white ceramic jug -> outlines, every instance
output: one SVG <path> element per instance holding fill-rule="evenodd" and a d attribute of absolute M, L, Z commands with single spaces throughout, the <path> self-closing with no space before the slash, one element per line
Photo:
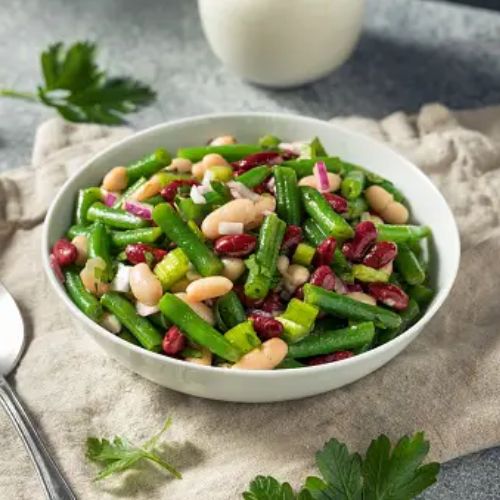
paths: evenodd
<path fill-rule="evenodd" d="M 358 40 L 361 29 L 364 6 L 364 0 L 198 0 L 201 19 L 206 36 L 215 54 L 228 68 L 247 80 L 269 87 L 291 87 L 315 80 L 327 74 L 347 60 Z"/>

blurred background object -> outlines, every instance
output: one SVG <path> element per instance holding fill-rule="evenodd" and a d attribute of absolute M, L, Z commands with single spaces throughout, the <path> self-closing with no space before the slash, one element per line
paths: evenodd
<path fill-rule="evenodd" d="M 452 2 L 457 3 L 474 6 L 475 7 L 479 7 L 491 9 L 500 10 L 500 0 L 438 0 L 441 1 Z"/>

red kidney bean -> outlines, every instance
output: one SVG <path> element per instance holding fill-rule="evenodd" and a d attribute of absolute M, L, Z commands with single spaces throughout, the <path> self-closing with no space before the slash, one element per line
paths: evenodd
<path fill-rule="evenodd" d="M 291 150 L 287 149 L 283 149 L 285 150 L 281 150 L 281 157 L 286 161 L 295 159 L 299 157 L 299 155 Z"/>
<path fill-rule="evenodd" d="M 68 266 L 74 263 L 78 256 L 78 251 L 75 245 L 66 239 L 59 239 L 54 245 L 52 249 L 52 253 L 54 257 L 58 264 L 62 267 Z"/>
<path fill-rule="evenodd" d="M 275 292 L 270 292 L 264 300 L 261 306 L 262 310 L 269 313 L 274 313 L 283 310 L 284 308 L 280 298 L 279 294 Z"/>
<path fill-rule="evenodd" d="M 364 265 L 378 269 L 384 266 L 393 260 L 397 255 L 397 246 L 395 243 L 387 241 L 383 241 L 381 242 L 375 243 L 362 260 Z"/>
<path fill-rule="evenodd" d="M 302 241 L 303 237 L 302 228 L 298 226 L 294 225 L 288 225 L 281 245 L 281 250 L 286 251 L 294 251 L 298 244 Z"/>
<path fill-rule="evenodd" d="M 345 291 L 345 293 L 359 292 L 363 292 L 364 291 L 362 287 L 359 283 L 344 283 Z"/>
<path fill-rule="evenodd" d="M 338 213 L 343 213 L 347 212 L 348 208 L 348 201 L 344 198 L 338 195 L 331 193 L 322 193 L 323 196 L 328 202 L 334 211 Z"/>
<path fill-rule="evenodd" d="M 336 242 L 335 238 L 331 236 L 327 238 L 317 247 L 315 257 L 315 263 L 317 266 L 326 265 L 330 265 L 333 259 L 334 254 L 336 247 Z"/>
<path fill-rule="evenodd" d="M 273 165 L 281 163 L 283 160 L 280 153 L 271 151 L 263 151 L 248 156 L 238 161 L 232 163 L 233 168 L 237 169 L 240 174 L 250 169 L 260 165 Z"/>
<path fill-rule="evenodd" d="M 156 263 L 163 259 L 163 257 L 169 252 L 163 249 L 157 248 L 147 244 L 141 243 L 135 243 L 133 244 L 128 244 L 125 249 L 125 253 L 128 261 L 133 264 L 138 264 L 144 262 L 150 264 Z"/>
<path fill-rule="evenodd" d="M 293 297 L 298 299 L 299 300 L 304 300 L 304 295 L 303 286 L 300 286 L 300 287 L 296 289 L 293 295 Z"/>
<path fill-rule="evenodd" d="M 356 225 L 354 238 L 344 244 L 342 250 L 347 259 L 354 262 L 358 262 L 361 261 L 371 245 L 375 242 L 377 235 L 377 231 L 375 225 L 370 221 L 363 221 Z"/>
<path fill-rule="evenodd" d="M 335 276 L 331 269 L 328 265 L 322 265 L 317 268 L 312 274 L 309 282 L 314 285 L 318 286 L 330 291 L 335 289 Z"/>
<path fill-rule="evenodd" d="M 257 313 L 253 313 L 250 317 L 253 323 L 254 328 L 259 337 L 263 340 L 267 340 L 276 337 L 280 337 L 283 332 L 283 325 L 277 320 L 271 317 L 264 316 Z"/>
<path fill-rule="evenodd" d="M 163 339 L 162 344 L 162 348 L 165 354 L 170 356 L 174 356 L 178 354 L 185 348 L 186 344 L 186 338 L 179 328 L 176 326 L 172 326 L 166 333 Z"/>
<path fill-rule="evenodd" d="M 354 353 L 350 351 L 341 351 L 330 354 L 324 355 L 311 358 L 307 361 L 308 366 L 313 366 L 325 364 L 338 361 L 349 358 L 354 356 Z"/>
<path fill-rule="evenodd" d="M 181 180 L 175 180 L 170 182 L 170 183 L 163 187 L 160 193 L 165 200 L 169 202 L 173 202 L 175 197 L 177 194 L 179 189 L 183 186 L 188 186 L 197 185 L 200 183 L 193 179 L 183 179 Z"/>
<path fill-rule="evenodd" d="M 216 253 L 233 257 L 242 257 L 251 254 L 257 245 L 257 238 L 252 235 L 243 233 L 245 234 L 226 235 L 217 239 L 214 244 L 214 249 Z"/>
<path fill-rule="evenodd" d="M 368 289 L 368 293 L 378 301 L 396 310 L 403 310 L 408 307 L 409 299 L 408 295 L 400 288 L 394 284 L 386 283 L 369 283 L 367 289 Z"/>

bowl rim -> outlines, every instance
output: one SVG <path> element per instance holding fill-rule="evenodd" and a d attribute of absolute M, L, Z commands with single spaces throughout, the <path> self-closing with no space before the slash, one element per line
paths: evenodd
<path fill-rule="evenodd" d="M 251 111 L 249 112 L 227 112 L 196 115 L 168 121 L 146 128 L 122 139 L 98 152 L 89 159 L 73 174 L 69 177 L 59 189 L 48 210 L 43 223 L 41 242 L 42 260 L 43 269 L 52 287 L 72 314 L 100 336 L 106 336 L 106 340 L 156 361 L 172 365 L 181 369 L 217 374 L 232 374 L 236 377 L 245 378 L 260 378 L 297 377 L 308 374 L 312 375 L 349 366 L 378 357 L 390 347 L 397 348 L 398 345 L 405 343 L 408 337 L 415 336 L 432 318 L 439 310 L 449 295 L 457 276 L 461 254 L 461 249 L 459 233 L 455 218 L 445 198 L 424 172 L 401 154 L 380 141 L 356 131 L 325 120 L 292 113 Z M 71 300 L 51 269 L 49 257 L 49 230 L 52 219 L 56 216 L 55 207 L 74 179 L 101 157 L 121 148 L 130 141 L 139 141 L 143 137 L 165 128 L 181 126 L 195 122 L 228 118 L 239 119 L 258 118 L 308 122 L 312 124 L 320 124 L 349 135 L 355 140 L 375 147 L 388 149 L 398 161 L 402 163 L 424 182 L 429 190 L 442 201 L 447 216 L 452 223 L 450 247 L 456 249 L 456 258 L 451 272 L 447 275 L 445 284 L 437 292 L 433 301 L 419 320 L 408 329 L 389 342 L 352 357 L 332 363 L 313 366 L 306 366 L 307 370 L 292 368 L 276 370 L 250 370 L 246 369 L 230 370 L 190 363 L 158 353 L 150 351 L 126 341 L 113 334 L 85 315 Z"/>

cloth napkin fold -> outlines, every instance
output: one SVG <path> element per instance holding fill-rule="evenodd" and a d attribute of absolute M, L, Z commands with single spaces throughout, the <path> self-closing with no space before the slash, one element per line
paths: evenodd
<path fill-rule="evenodd" d="M 215 402 L 179 394 L 142 379 L 111 360 L 84 333 L 76 331 L 66 312 L 48 287 L 40 265 L 40 226 L 49 203 L 65 178 L 95 152 L 132 132 L 128 129 L 69 124 L 56 119 L 44 123 L 37 132 L 31 165 L 0 175 L 0 277 L 21 306 L 29 338 L 28 348 L 12 380 L 70 483 L 81 499 L 153 498 L 225 500 L 238 497 L 255 474 L 272 474 L 295 484 L 314 471 L 313 454 L 332 435 L 356 449 L 363 448 L 382 431 L 392 437 L 424 429 L 431 442 L 432 459 L 444 460 L 500 443 L 500 347 L 498 298 L 500 294 L 500 234 L 498 229 L 500 180 L 500 108 L 454 113 L 440 105 L 428 105 L 415 118 L 399 112 L 379 121 L 358 117 L 337 118 L 332 121 L 363 132 L 388 143 L 419 165 L 441 189 L 458 219 L 463 245 L 463 255 L 457 282 L 442 310 L 415 342 L 388 365 L 356 383 L 321 396 L 291 402 L 255 405 Z M 138 442 L 154 433 L 168 415 L 175 418 L 165 453 L 185 475 L 181 482 L 149 467 L 98 483 L 91 482 L 96 469 L 83 458 L 86 436 L 124 435 Z M 31 464 L 7 417 L 0 411 L 0 496 L 7 500 L 43 498 Z"/>

